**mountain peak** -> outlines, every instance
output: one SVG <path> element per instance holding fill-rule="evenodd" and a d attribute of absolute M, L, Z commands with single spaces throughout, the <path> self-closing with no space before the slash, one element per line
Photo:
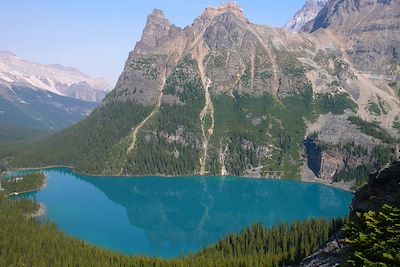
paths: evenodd
<path fill-rule="evenodd" d="M 284 29 L 295 32 L 299 32 L 303 27 L 305 25 L 312 20 L 313 20 L 326 4 L 329 0 L 307 0 L 303 6 L 301 10 L 298 11 L 295 15 L 284 27 Z"/>
<path fill-rule="evenodd" d="M 230 3 L 220 5 L 219 7 L 212 7 L 210 6 L 206 8 L 204 12 L 200 17 L 200 19 L 207 19 L 211 20 L 216 17 L 227 12 L 235 14 L 238 18 L 245 19 L 244 13 L 242 7 L 235 2 L 228 2 Z"/>
<path fill-rule="evenodd" d="M 155 8 L 156 9 L 153 9 L 152 13 L 147 17 L 150 18 L 162 18 L 160 19 L 164 18 L 165 20 L 165 15 L 163 11 L 159 9 Z"/>
<path fill-rule="evenodd" d="M 136 47 L 137 52 L 145 52 L 152 49 L 156 47 L 159 39 L 168 35 L 168 33 L 171 28 L 173 24 L 166 18 L 164 12 L 158 9 L 154 9 L 150 15 L 148 16 L 146 25 L 143 31 L 141 39 Z"/>

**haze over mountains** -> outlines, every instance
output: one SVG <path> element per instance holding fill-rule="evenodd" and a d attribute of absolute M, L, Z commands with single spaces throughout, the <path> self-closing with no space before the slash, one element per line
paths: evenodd
<path fill-rule="evenodd" d="M 210 7 L 189 26 L 182 29 L 172 24 L 159 9 L 149 15 L 141 40 L 130 54 L 115 88 L 106 98 L 101 106 L 81 123 L 49 139 L 45 146 L 38 144 L 35 150 L 17 159 L 16 164 L 41 165 L 57 164 L 72 165 L 82 172 L 108 174 L 153 174 L 176 175 L 204 174 L 279 177 L 316 177 L 331 182 L 350 180 L 354 185 L 359 177 L 377 166 L 396 158 L 400 124 L 399 85 L 400 81 L 399 36 L 399 23 L 400 9 L 398 1 L 364 0 L 329 0 L 315 18 L 299 20 L 302 24 L 300 33 L 253 24 L 246 18 L 242 9 L 237 4 L 229 4 L 214 8 Z M 30 155 L 36 151 L 46 151 L 35 158 Z"/>
<path fill-rule="evenodd" d="M 69 67 L 65 67 L 58 64 L 43 65 L 35 63 L 22 59 L 10 52 L 6 51 L 0 51 L 0 79 L 1 83 L 9 85 L 12 84 L 17 84 L 48 91 L 56 94 L 75 98 L 86 101 L 97 102 L 101 102 L 107 92 L 112 89 L 111 85 L 105 80 L 100 78 L 92 78 L 76 69 Z"/>
<path fill-rule="evenodd" d="M 0 123 L 21 127 L 58 130 L 65 128 L 79 121 L 90 113 L 102 100 L 111 88 L 107 81 L 100 79 L 95 79 L 88 76 L 73 68 L 70 68 L 55 64 L 53 65 L 43 65 L 27 61 L 18 57 L 10 52 L 0 50 Z"/>

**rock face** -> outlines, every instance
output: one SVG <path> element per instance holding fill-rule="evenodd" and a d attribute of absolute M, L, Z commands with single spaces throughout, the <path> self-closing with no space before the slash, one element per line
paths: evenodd
<path fill-rule="evenodd" d="M 344 39 L 345 48 L 344 52 L 356 68 L 373 75 L 384 77 L 389 81 L 397 82 L 400 76 L 398 67 L 400 62 L 399 56 L 400 42 L 400 5 L 400 1 L 364 0 L 331 0 L 327 4 L 315 18 L 305 26 L 303 30 L 311 32 L 315 32 L 319 30 L 324 30 L 333 32 Z"/>
<path fill-rule="evenodd" d="M 340 266 L 343 264 L 344 260 L 342 253 L 342 249 L 344 245 L 344 240 L 343 235 L 340 231 L 339 233 L 333 235 L 324 247 L 316 251 L 311 255 L 303 260 L 300 264 L 301 267 L 329 267 Z"/>
<path fill-rule="evenodd" d="M 294 16 L 283 28 L 290 31 L 296 32 L 300 32 L 305 25 L 316 17 L 317 15 L 323 8 L 328 1 L 329 0 L 307 0 L 302 9 L 297 12 Z"/>
<path fill-rule="evenodd" d="M 368 183 L 357 192 L 353 200 L 351 210 L 351 216 L 358 212 L 364 213 L 370 210 L 377 211 L 385 204 L 398 207 L 400 206 L 400 161 L 397 161 L 387 166 L 370 175 Z"/>
<path fill-rule="evenodd" d="M 364 213 L 370 211 L 370 210 L 377 211 L 385 204 L 398 207 L 400 206 L 400 161 L 396 161 L 386 166 L 374 173 L 370 174 L 368 183 L 355 193 L 355 197 L 352 202 L 350 216 L 354 216 L 356 212 Z M 344 242 L 344 236 L 342 232 L 339 232 L 332 236 L 329 242 L 322 248 L 318 250 L 301 262 L 300 266 L 304 267 L 321 266 L 341 266 L 344 260 L 342 253 L 346 245 Z"/>
<path fill-rule="evenodd" d="M 379 163 L 393 160 L 398 132 L 394 127 L 400 121 L 400 103 L 396 87 L 394 65 L 397 60 L 397 53 L 385 54 L 378 60 L 371 60 L 371 66 L 362 67 L 369 53 L 384 47 L 391 39 L 399 38 L 390 23 L 379 22 L 384 32 L 395 35 L 384 37 L 384 44 L 365 54 L 352 52 L 361 41 L 357 43 L 339 30 L 335 12 L 325 11 L 348 2 L 360 9 L 348 8 L 349 33 L 363 23 L 363 29 L 369 29 L 364 19 L 371 5 L 361 5 L 358 0 L 334 1 L 330 0 L 324 8 L 328 23 L 314 31 L 297 33 L 251 23 L 237 4 L 230 4 L 208 8 L 186 28 L 175 27 L 158 9 L 149 15 L 142 37 L 130 54 L 115 88 L 104 100 L 100 109 L 79 125 L 90 138 L 83 139 L 78 130 L 69 130 L 65 134 L 75 148 L 67 151 L 78 151 L 85 146 L 84 155 L 58 155 L 49 159 L 54 164 L 60 161 L 92 173 L 121 174 L 154 174 L 185 175 L 198 174 L 255 176 L 260 177 L 299 177 L 303 164 L 308 162 L 316 176 L 329 182 L 339 179 L 354 179 L 366 163 L 372 168 Z M 389 17 L 399 10 L 395 3 L 383 4 L 379 1 L 375 6 L 381 17 Z M 315 151 L 309 155 L 304 154 L 304 141 L 311 133 L 317 133 L 313 140 Z M 64 141 L 61 135 L 51 140 L 61 148 Z M 373 26 L 379 21 L 379 15 L 369 20 Z M 117 125 L 111 134 L 107 125 Z M 100 146 L 102 153 L 101 159 L 96 148 Z M 315 19 L 306 25 L 318 25 Z M 371 123 L 357 121 L 357 116 Z M 95 159 L 96 164 L 82 164 Z"/>

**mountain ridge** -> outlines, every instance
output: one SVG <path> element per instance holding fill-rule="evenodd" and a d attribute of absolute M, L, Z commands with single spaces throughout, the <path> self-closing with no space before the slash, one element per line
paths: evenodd
<path fill-rule="evenodd" d="M 44 65 L 36 63 L 23 59 L 8 51 L 0 51 L 0 81 L 5 87 L 9 87 L 12 84 L 17 84 L 22 85 L 36 89 L 46 90 L 59 95 L 76 98 L 85 101 L 100 102 L 111 88 L 107 81 L 103 79 L 94 79 L 74 68 L 70 67 L 66 67 L 59 64 L 52 64 Z M 79 90 L 74 89 L 78 84 L 82 84 L 84 82 L 87 84 Z"/>
<path fill-rule="evenodd" d="M 296 32 L 300 32 L 305 25 L 316 17 L 328 1 L 329 0 L 307 0 L 301 9 L 285 24 L 283 28 L 290 31 Z"/>
<path fill-rule="evenodd" d="M 307 166 L 320 166 L 314 173 L 319 179 L 337 183 L 347 175 L 353 186 L 357 181 L 358 172 L 368 171 L 375 166 L 396 156 L 395 147 L 399 133 L 394 126 L 399 118 L 399 99 L 395 90 L 383 79 L 379 79 L 380 70 L 375 70 L 373 77 L 362 72 L 345 56 L 340 36 L 331 31 L 320 31 L 313 33 L 292 33 L 285 30 L 253 24 L 245 18 L 242 9 L 233 3 L 216 8 L 208 8 L 189 26 L 182 28 L 174 26 L 159 9 L 149 15 L 142 37 L 128 58 L 114 90 L 108 95 L 101 106 L 87 120 L 49 140 L 56 145 L 49 154 L 66 151 L 62 159 L 43 157 L 34 162 L 28 160 L 23 155 L 15 164 L 57 164 L 74 165 L 80 172 L 127 175 L 137 174 L 186 175 L 198 174 L 235 175 L 257 177 L 299 177 Z M 331 138 L 333 124 L 339 132 L 351 129 L 351 134 Z M 322 151 L 305 150 L 303 143 L 306 138 Z M 79 162 L 73 159 L 75 155 L 83 155 Z M 109 125 L 123 125 L 120 129 Z"/>
<path fill-rule="evenodd" d="M 90 114 L 93 109 L 98 106 L 97 102 L 102 100 L 110 87 L 106 81 L 101 79 L 94 79 L 74 68 L 62 66 L 58 64 L 42 65 L 25 60 L 8 51 L 0 51 L 0 125 L 15 125 L 19 128 L 34 129 L 60 130 L 69 127 Z"/>

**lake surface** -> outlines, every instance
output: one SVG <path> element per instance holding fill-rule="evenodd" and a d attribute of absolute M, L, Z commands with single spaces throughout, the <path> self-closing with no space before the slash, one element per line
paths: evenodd
<path fill-rule="evenodd" d="M 255 223 L 260 222 L 268 227 L 282 222 L 289 222 L 311 218 L 327 218 L 347 216 L 352 197 L 351 193 L 318 184 L 311 184 L 290 180 L 267 180 L 226 177 L 191 177 L 169 178 L 153 177 L 139 178 L 91 177 L 77 174 L 66 168 L 40 170 L 47 176 L 47 187 L 41 191 L 24 195 L 44 204 L 47 211 L 45 218 L 55 223 L 60 229 L 68 234 L 93 244 L 126 254 L 142 254 L 167 258 L 198 251 L 203 247 Z"/>

